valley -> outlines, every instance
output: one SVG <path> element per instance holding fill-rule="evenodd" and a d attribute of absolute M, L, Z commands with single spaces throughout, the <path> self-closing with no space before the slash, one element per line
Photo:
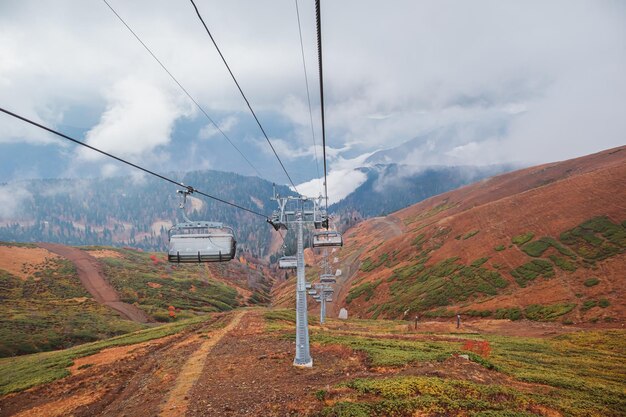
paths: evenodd
<path fill-rule="evenodd" d="M 626 148 L 617 148 L 586 157 L 503 174 L 429 199 L 389 215 L 363 220 L 344 233 L 344 247 L 329 249 L 329 261 L 339 274 L 325 324 L 320 323 L 318 305 L 309 300 L 309 318 L 313 369 L 292 366 L 295 345 L 294 273 L 277 269 L 276 264 L 244 253 L 226 264 L 177 265 L 168 263 L 163 253 L 106 246 L 67 246 L 56 244 L 4 243 L 0 246 L 0 272 L 3 307 L 0 370 L 0 416 L 111 416 L 134 415 L 184 416 L 287 415 L 336 416 L 622 416 L 626 408 L 624 378 L 626 374 L 624 280 L 626 241 L 626 180 Z M 319 274 L 321 250 L 305 249 L 307 279 L 314 282 Z M 341 308 L 349 310 L 349 320 L 336 319 Z"/>

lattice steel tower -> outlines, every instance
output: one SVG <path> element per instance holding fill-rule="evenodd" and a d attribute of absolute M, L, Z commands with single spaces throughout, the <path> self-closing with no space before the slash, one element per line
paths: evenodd
<path fill-rule="evenodd" d="M 305 224 L 313 224 L 316 229 L 328 224 L 326 212 L 321 207 L 322 197 L 314 198 L 299 196 L 293 196 L 281 197 L 274 193 L 273 200 L 277 201 L 279 209 L 273 213 L 272 218 L 268 221 L 276 230 L 287 229 L 288 224 L 295 224 L 297 236 L 297 273 L 296 296 L 296 351 L 293 365 L 303 367 L 312 367 L 313 362 L 310 353 L 306 291 L 303 232 Z"/>

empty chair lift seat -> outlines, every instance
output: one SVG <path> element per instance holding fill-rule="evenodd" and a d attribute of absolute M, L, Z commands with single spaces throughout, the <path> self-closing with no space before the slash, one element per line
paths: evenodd
<path fill-rule="evenodd" d="M 331 274 L 321 274 L 320 277 L 320 282 L 325 283 L 332 283 L 332 284 L 336 283 L 336 280 L 335 275 Z"/>
<path fill-rule="evenodd" d="M 297 258 L 294 256 L 284 256 L 279 259 L 279 268 L 282 269 L 297 269 Z"/>
<path fill-rule="evenodd" d="M 342 236 L 339 232 L 335 231 L 324 231 L 320 232 L 315 232 L 313 235 L 313 248 L 322 247 L 339 247 L 343 246 Z"/>
<path fill-rule="evenodd" d="M 169 232 L 169 243 L 168 258 L 169 262 L 184 263 L 215 262 L 222 262 L 229 261 L 235 257 L 236 249 L 236 241 L 234 235 L 233 229 L 220 223 L 201 221 L 203 222 L 192 222 L 180 223 L 172 227 Z"/>

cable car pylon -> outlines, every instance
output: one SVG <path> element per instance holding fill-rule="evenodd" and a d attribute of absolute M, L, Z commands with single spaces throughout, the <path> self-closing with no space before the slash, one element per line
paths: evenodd
<path fill-rule="evenodd" d="M 271 199 L 278 202 L 278 208 L 268 221 L 276 230 L 287 229 L 289 224 L 295 224 L 296 228 L 297 242 L 296 262 L 297 267 L 296 302 L 296 350 L 293 365 L 300 367 L 312 367 L 313 362 L 310 352 L 310 344 L 308 324 L 307 298 L 307 285 L 305 277 L 304 246 L 304 224 L 311 224 L 317 228 L 321 228 L 328 220 L 326 211 L 321 208 L 322 197 L 289 196 L 283 197 L 279 196 L 274 189 L 274 195 Z"/>

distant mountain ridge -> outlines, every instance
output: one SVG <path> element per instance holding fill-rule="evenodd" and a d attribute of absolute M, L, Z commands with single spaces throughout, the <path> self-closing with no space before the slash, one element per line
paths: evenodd
<path fill-rule="evenodd" d="M 136 179 L 124 177 L 102 179 L 82 179 L 34 180 L 5 185 L 0 189 L 3 193 L 20 192 L 20 204 L 17 211 L 0 223 L 0 241 L 34 242 L 39 241 L 56 242 L 72 245 L 104 245 L 129 246 L 150 250 L 162 250 L 166 247 L 167 231 L 172 224 L 183 219 L 178 206 L 180 202 L 175 186 L 151 177 Z M 202 191 L 268 216 L 274 208 L 275 203 L 270 199 L 273 191 L 272 183 L 256 177 L 247 177 L 232 173 L 216 171 L 198 171 L 185 174 L 172 174 L 173 177 Z M 216 221 L 225 223 L 234 227 L 241 248 L 258 257 L 265 256 L 271 237 L 269 227 L 263 218 L 210 199 L 199 196 L 188 201 L 186 212 L 191 219 Z M 292 192 L 285 186 L 277 186 L 277 191 L 284 195 Z"/>
<path fill-rule="evenodd" d="M 329 211 L 340 213 L 355 211 L 365 218 L 388 214 L 409 206 L 430 197 L 497 174 L 512 170 L 513 166 L 507 165 L 473 166 L 433 166 L 421 168 L 395 164 L 378 164 L 358 169 L 367 175 L 367 180 L 342 200 L 330 206 Z"/>
<path fill-rule="evenodd" d="M 175 186 L 153 178 L 114 177 L 101 179 L 56 179 L 32 180 L 0 185 L 0 201 L 5 200 L 13 204 L 13 210 L 8 206 L 0 211 L 0 240 L 10 242 L 54 242 L 70 245 L 100 245 L 129 246 L 146 250 L 165 250 L 167 241 L 167 231 L 172 224 L 182 220 Z M 429 197 L 507 170 L 508 166 L 470 167 L 431 167 L 420 170 L 405 166 L 381 164 L 360 169 L 369 178 L 344 199 L 330 207 L 330 211 L 346 222 L 355 217 L 365 218 L 393 212 Z M 273 184 L 263 179 L 218 171 L 195 171 L 185 174 L 172 173 L 172 177 L 214 196 L 269 216 L 277 204 L 272 200 Z M 189 199 L 187 213 L 191 219 L 217 221 L 234 227 L 240 249 L 260 258 L 272 255 L 277 249 L 269 227 L 263 218 L 203 197 Z M 283 195 L 292 193 L 287 186 L 277 186 L 276 191 Z M 289 233 L 286 241 L 289 247 L 294 246 L 293 236 Z"/>

